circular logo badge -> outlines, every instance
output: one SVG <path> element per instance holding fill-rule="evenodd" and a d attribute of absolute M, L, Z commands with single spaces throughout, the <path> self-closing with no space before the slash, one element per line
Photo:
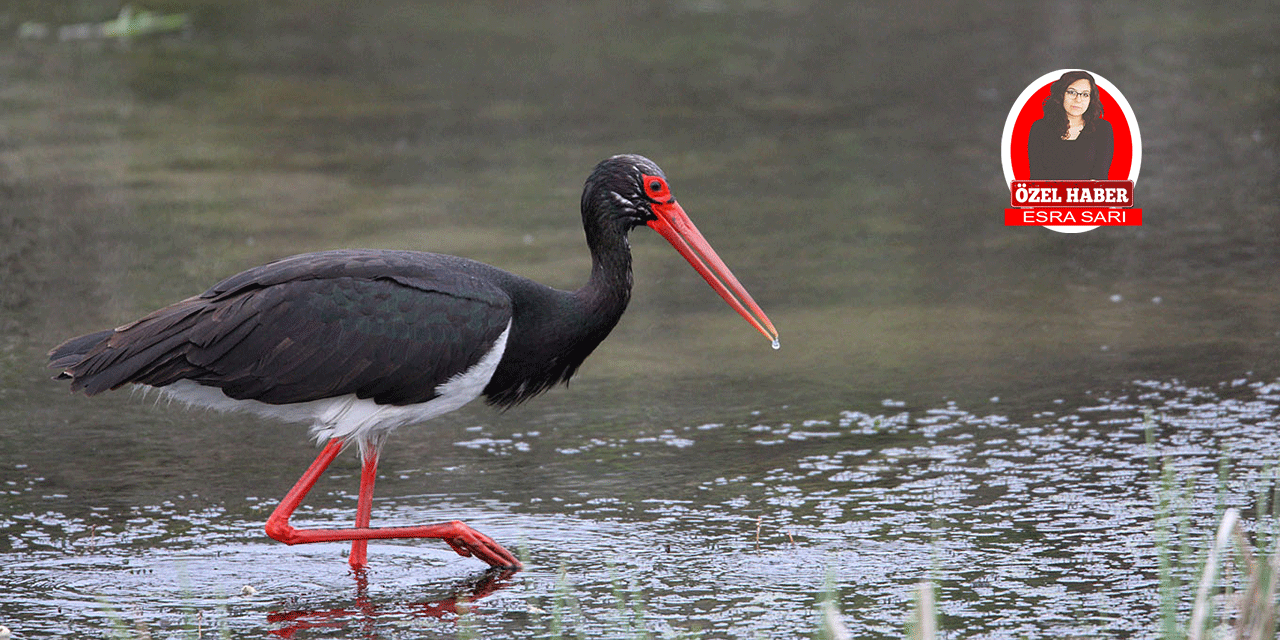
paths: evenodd
<path fill-rule="evenodd" d="M 1043 75 L 1028 85 L 1017 98 L 1007 117 L 1001 141 L 1002 165 L 1006 184 L 1012 189 L 1014 180 L 1059 179 L 1136 181 L 1141 167 L 1142 153 L 1139 127 L 1129 103 L 1115 86 L 1103 77 L 1093 72 L 1083 72 L 1092 78 L 1094 87 L 1088 87 L 1088 79 L 1082 75 L 1082 70 L 1061 69 Z M 1070 126 L 1075 120 L 1089 121 L 1090 117 L 1105 121 L 1111 133 L 1111 158 L 1109 164 L 1089 175 L 1059 176 L 1039 167 L 1046 165 L 1041 157 L 1049 156 L 1048 166 L 1060 170 L 1088 154 L 1082 147 L 1092 145 L 1102 147 L 1102 143 Z M 1046 223 L 1045 228 L 1064 233 L 1076 233 L 1091 230 L 1099 226 L 1059 226 Z M 1038 143 L 1051 128 L 1050 143 Z M 1067 79 L 1081 78 L 1067 87 Z M 1058 135 L 1061 128 L 1067 128 L 1067 133 Z M 1033 165 L 1037 166 L 1038 175 L 1033 175 Z M 1062 144 L 1068 141 L 1081 143 L 1076 145 Z M 1106 131 L 1106 125 L 1094 129 Z M 1037 120 L 1045 123 L 1035 127 Z M 1063 86 L 1054 88 L 1060 80 Z"/>

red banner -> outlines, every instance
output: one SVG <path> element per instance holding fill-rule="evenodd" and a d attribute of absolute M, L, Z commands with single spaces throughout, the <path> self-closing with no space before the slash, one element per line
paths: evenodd
<path fill-rule="evenodd" d="M 1142 226 L 1142 210 L 1133 208 L 1077 207 L 1034 207 L 1030 208 L 1005 208 L 1005 226 Z"/>
<path fill-rule="evenodd" d="M 1014 180 L 1011 184 L 1011 207 L 1034 208 L 1125 208 L 1133 206 L 1133 182 L 1129 180 Z"/>

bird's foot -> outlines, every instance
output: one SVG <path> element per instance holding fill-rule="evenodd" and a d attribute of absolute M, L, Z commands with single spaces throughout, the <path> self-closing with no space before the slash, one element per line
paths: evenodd
<path fill-rule="evenodd" d="M 465 557 L 474 557 L 494 567 L 501 568 L 518 569 L 522 568 L 522 564 L 514 555 L 488 536 L 479 532 L 460 521 L 452 521 L 445 525 L 454 528 L 453 534 L 442 538 L 458 554 Z"/>

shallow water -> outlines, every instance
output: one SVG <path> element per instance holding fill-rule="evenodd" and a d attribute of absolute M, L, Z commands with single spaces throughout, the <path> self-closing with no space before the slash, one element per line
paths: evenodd
<path fill-rule="evenodd" d="M 363 576 L 349 575 L 340 543 L 285 548 L 258 533 L 276 495 L 254 490 L 239 499 L 180 494 L 152 504 L 83 510 L 51 480 L 28 468 L 6 470 L 9 503 L 24 505 L 5 517 L 8 615 L 33 637 L 75 629 L 124 627 L 176 633 L 189 626 L 295 637 L 396 637 L 428 630 L 448 636 L 456 632 L 458 599 L 475 600 L 462 622 L 490 636 L 541 637 L 551 632 L 553 616 L 584 637 L 629 637 L 628 624 L 662 635 L 699 629 L 708 637 L 801 637 L 815 628 L 814 597 L 828 575 L 836 577 L 844 611 L 866 635 L 893 636 L 900 630 L 915 580 L 936 580 L 944 627 L 986 637 L 1013 638 L 1042 634 L 1151 635 L 1157 579 L 1154 523 L 1162 498 L 1161 467 L 1167 460 L 1189 486 L 1179 487 L 1185 542 L 1202 546 L 1225 505 L 1252 512 L 1258 495 L 1274 489 L 1280 384 L 1242 379 L 1211 388 L 1156 382 L 1136 382 L 1118 395 L 1065 400 L 1028 417 L 1010 418 L 996 402 L 973 411 L 951 403 L 929 409 L 892 401 L 872 412 L 852 409 L 795 423 L 762 414 L 737 417 L 736 421 L 604 434 L 569 430 L 513 431 L 508 421 L 470 428 L 463 438 L 435 453 L 428 468 L 401 447 L 382 468 L 375 520 L 410 523 L 455 516 L 520 549 L 529 569 L 513 575 L 491 572 L 435 543 L 383 542 L 370 544 L 371 566 Z M 344 523 L 354 508 L 351 461 L 324 483 L 299 519 L 302 524 Z M 1255 534 L 1275 536 L 1274 521 L 1264 519 Z M 1230 474 L 1221 480 L 1216 467 L 1229 459 Z"/>
<path fill-rule="evenodd" d="M 1156 636 L 1158 539 L 1184 556 L 1186 580 L 1223 507 L 1239 506 L 1261 542 L 1276 533 L 1255 504 L 1276 487 L 1277 335 L 1277 7 L 1171 8 L 1153 17 L 1142 6 L 1006 5 L 855 7 L 842 3 L 617 5 L 472 3 L 465 10 L 387 1 L 352 8 L 166 3 L 193 16 L 189 33 L 119 43 L 4 40 L 0 48 L 0 407 L 0 621 L 19 637 L 517 637 L 806 637 L 819 626 L 814 605 L 829 578 L 856 637 L 900 637 L 916 582 L 933 579 L 948 637 Z M 478 405 L 394 435 L 380 467 L 374 523 L 414 523 L 460 518 L 520 552 L 528 569 L 499 575 L 435 542 L 374 542 L 366 574 L 350 575 L 341 543 L 285 547 L 262 535 L 263 521 L 316 452 L 302 428 L 174 407 L 145 394 L 72 397 L 43 370 L 44 351 L 69 336 L 123 323 L 246 267 L 292 253 L 338 247 L 414 248 L 470 256 L 563 288 L 579 286 L 589 269 L 576 211 L 581 182 L 597 160 L 617 152 L 643 152 L 663 166 L 681 203 L 782 332 L 775 352 L 650 233 L 633 234 L 637 283 L 628 315 L 569 385 L 503 414 Z M 1141 122 L 1146 155 L 1135 195 L 1147 225 L 1070 235 L 1000 226 L 1007 197 L 996 149 L 1008 106 L 1031 78 L 1073 63 L 1100 72 L 1124 91 Z M 301 522 L 342 524 L 353 519 L 358 462 L 344 454 L 297 514 Z M 66 10 L 21 3 L 0 11 L 0 26 L 106 19 L 116 7 L 88 1 Z"/>

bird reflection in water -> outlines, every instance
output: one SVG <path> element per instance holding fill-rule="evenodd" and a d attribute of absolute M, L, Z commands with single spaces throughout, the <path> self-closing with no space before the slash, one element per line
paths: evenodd
<path fill-rule="evenodd" d="M 368 595 L 368 573 L 364 570 L 355 571 L 356 591 L 351 607 L 323 608 L 297 608 L 272 612 L 266 617 L 269 624 L 282 626 L 269 632 L 274 636 L 282 638 L 294 638 L 299 633 L 314 629 L 349 629 L 352 633 L 349 637 L 376 638 L 375 621 L 380 617 L 408 618 L 455 619 L 477 607 L 477 603 L 488 596 L 511 585 L 511 578 L 517 571 L 513 568 L 493 568 L 453 587 L 445 597 L 417 602 L 374 602 Z"/>

